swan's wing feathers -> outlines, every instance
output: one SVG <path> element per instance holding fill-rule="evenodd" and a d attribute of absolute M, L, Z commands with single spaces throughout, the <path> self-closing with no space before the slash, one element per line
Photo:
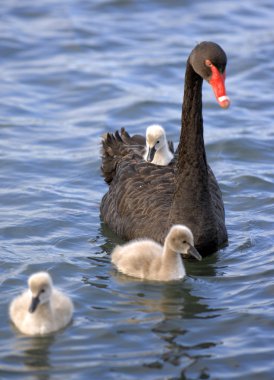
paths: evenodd
<path fill-rule="evenodd" d="M 130 145 L 139 145 L 143 147 L 146 145 L 146 140 L 144 136 L 140 135 L 136 135 L 130 136 L 128 132 L 124 129 L 126 128 L 121 128 L 121 135 L 124 142 Z"/>
<path fill-rule="evenodd" d="M 105 180 L 109 185 L 115 176 L 117 164 L 123 159 L 131 161 L 132 157 L 138 161 L 143 160 L 144 147 L 140 145 L 132 144 L 128 143 L 127 133 L 124 129 L 124 132 L 119 133 L 117 130 L 114 134 L 108 133 L 103 136 L 101 154 L 102 152 L 102 164 L 101 169 Z M 128 157 L 126 156 L 131 155 Z"/>
<path fill-rule="evenodd" d="M 173 167 L 168 166 L 164 167 L 159 167 L 144 161 L 138 161 L 132 153 L 129 161 L 128 159 L 121 160 L 117 166 L 115 177 L 110 185 L 108 193 L 103 198 L 101 205 L 101 212 L 104 222 L 108 224 L 119 236 L 128 239 L 139 237 L 159 236 L 167 222 L 168 217 L 174 191 L 174 172 Z M 151 234 L 151 229 L 156 230 Z"/>

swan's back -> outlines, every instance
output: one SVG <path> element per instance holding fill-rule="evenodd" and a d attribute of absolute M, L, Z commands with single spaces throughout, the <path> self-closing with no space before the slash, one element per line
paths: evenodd
<path fill-rule="evenodd" d="M 124 163 L 129 163 L 125 170 L 128 172 L 134 173 L 134 165 L 138 163 L 142 164 L 143 168 L 152 165 L 144 160 L 144 155 L 146 151 L 146 139 L 142 136 L 138 135 L 130 136 L 123 127 L 120 133 L 117 131 L 114 133 L 108 133 L 103 136 L 101 153 L 102 155 L 102 162 L 101 169 L 105 182 L 109 184 L 115 179 L 118 173 L 117 172 L 118 167 Z M 168 141 L 168 146 L 171 153 L 174 154 L 174 146 L 172 141 Z"/>

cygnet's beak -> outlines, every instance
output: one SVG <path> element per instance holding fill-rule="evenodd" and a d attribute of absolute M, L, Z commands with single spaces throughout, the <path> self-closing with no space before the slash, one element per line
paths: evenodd
<path fill-rule="evenodd" d="M 148 152 L 147 156 L 147 160 L 148 162 L 152 162 L 154 158 L 156 151 L 155 146 L 151 147 L 150 146 Z"/>
<path fill-rule="evenodd" d="M 32 313 L 35 311 L 39 303 L 40 302 L 39 297 L 33 297 L 29 308 L 29 312 Z"/>
<path fill-rule="evenodd" d="M 190 244 L 189 243 L 189 248 L 187 252 L 187 253 L 195 258 L 200 261 L 202 260 L 202 257 L 199 253 L 195 248 L 195 247 Z"/>

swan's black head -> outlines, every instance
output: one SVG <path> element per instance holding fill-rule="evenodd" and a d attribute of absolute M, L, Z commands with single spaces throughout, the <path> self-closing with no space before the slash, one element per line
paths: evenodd
<path fill-rule="evenodd" d="M 197 73 L 205 80 L 210 81 L 212 73 L 209 63 L 210 62 L 216 67 L 221 74 L 224 74 L 227 62 L 227 58 L 225 53 L 221 47 L 217 43 L 209 42 L 205 41 L 197 45 L 193 50 L 190 55 L 190 63 L 195 71 Z"/>
<path fill-rule="evenodd" d="M 208 42 L 206 41 L 199 44 L 195 47 L 191 53 L 189 58 L 189 62 L 196 73 L 202 77 L 205 80 L 210 83 L 220 106 L 224 108 L 228 108 L 230 104 L 230 100 L 226 94 L 225 85 L 225 71 L 227 62 L 227 58 L 225 53 L 223 49 L 217 44 L 213 42 Z"/>

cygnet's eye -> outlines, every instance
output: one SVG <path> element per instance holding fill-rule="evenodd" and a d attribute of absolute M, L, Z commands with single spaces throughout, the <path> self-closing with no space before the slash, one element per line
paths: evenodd
<path fill-rule="evenodd" d="M 183 244 L 186 244 L 188 242 L 185 240 L 183 240 Z"/>
<path fill-rule="evenodd" d="M 42 289 L 40 293 L 44 293 L 45 291 L 45 289 Z"/>
<path fill-rule="evenodd" d="M 156 144 L 160 144 L 158 143 L 161 141 L 157 140 Z"/>

